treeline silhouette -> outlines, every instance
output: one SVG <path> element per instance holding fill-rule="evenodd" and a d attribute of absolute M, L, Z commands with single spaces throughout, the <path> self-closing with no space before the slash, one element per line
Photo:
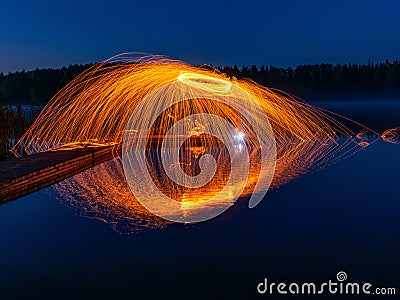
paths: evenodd
<path fill-rule="evenodd" d="M 236 66 L 232 67 L 228 66 L 219 68 L 219 70 L 231 76 L 242 78 L 249 78 L 262 85 L 279 89 L 293 94 L 310 101 L 336 100 L 347 100 L 357 98 L 371 99 L 396 98 L 400 100 L 400 63 L 398 59 L 390 63 L 387 59 L 384 63 L 375 63 L 370 62 L 366 65 L 352 64 L 337 64 L 339 65 L 325 64 L 300 65 L 294 69 L 290 67 L 286 68 L 279 68 L 271 66 L 262 66 L 258 69 L 256 66 L 248 67 L 245 66 L 240 69 Z"/>
<path fill-rule="evenodd" d="M 0 103 L 5 104 L 21 104 L 44 105 L 49 100 L 64 86 L 79 74 L 91 66 L 91 64 L 87 64 L 83 65 L 72 65 L 58 69 L 38 69 L 31 71 L 22 71 L 6 74 L 0 73 Z"/>
<path fill-rule="evenodd" d="M 262 85 L 283 90 L 310 101 L 337 100 L 346 100 L 358 98 L 369 99 L 380 99 L 395 98 L 400 99 L 400 65 L 399 60 L 387 62 L 375 63 L 370 62 L 366 65 L 352 64 L 341 64 L 335 65 L 327 64 L 300 65 L 295 68 L 280 68 L 271 66 L 251 67 L 226 66 L 217 68 L 222 72 L 238 78 L 249 78 Z M 91 66 L 90 64 L 84 65 L 72 65 L 58 69 L 37 69 L 33 71 L 23 71 L 6 74 L 0 73 L 0 103 L 6 104 L 23 103 L 21 104 L 43 105 L 65 85 L 81 72 Z"/>

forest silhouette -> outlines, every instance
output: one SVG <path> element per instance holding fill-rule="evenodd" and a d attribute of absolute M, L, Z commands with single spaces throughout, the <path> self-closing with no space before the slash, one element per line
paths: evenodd
<path fill-rule="evenodd" d="M 325 63 L 321 64 L 300 65 L 295 68 L 282 68 L 271 66 L 241 66 L 231 66 L 217 67 L 219 71 L 238 78 L 249 78 L 262 85 L 282 90 L 300 97 L 307 101 L 366 99 L 377 99 L 400 98 L 400 63 L 398 59 L 391 62 L 387 61 L 379 63 L 370 62 L 366 65 L 354 64 L 340 64 L 334 65 Z M 91 64 L 72 65 L 58 69 L 38 69 L 31 71 L 20 71 L 7 74 L 0 73 L 0 104 L 22 104 L 43 105 L 64 86 L 80 73 L 91 66 Z"/>

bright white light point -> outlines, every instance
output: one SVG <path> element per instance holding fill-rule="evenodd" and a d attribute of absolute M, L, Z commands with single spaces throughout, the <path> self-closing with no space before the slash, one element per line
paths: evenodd
<path fill-rule="evenodd" d="M 234 135 L 234 139 L 239 141 L 242 142 L 244 141 L 244 136 L 245 136 L 242 132 L 238 132 Z"/>

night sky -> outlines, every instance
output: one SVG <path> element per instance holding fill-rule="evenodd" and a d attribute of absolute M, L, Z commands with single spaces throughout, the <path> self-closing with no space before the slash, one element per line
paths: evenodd
<path fill-rule="evenodd" d="M 255 65 L 295 66 L 299 64 L 327 62 L 332 63 L 366 63 L 370 60 L 377 61 L 399 59 L 400 49 L 400 2 L 368 0 L 360 1 L 216 1 L 125 1 L 97 1 L 71 0 L 67 2 L 57 1 L 35 1 L 1 0 L 0 5 L 0 71 L 6 73 L 17 70 L 28 70 L 45 67 L 58 67 L 71 64 L 95 62 L 123 52 L 145 52 L 155 54 L 162 54 L 196 64 L 206 63 L 216 65 Z"/>

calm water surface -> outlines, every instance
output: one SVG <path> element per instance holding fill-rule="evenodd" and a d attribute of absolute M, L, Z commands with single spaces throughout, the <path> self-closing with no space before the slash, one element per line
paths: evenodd
<path fill-rule="evenodd" d="M 254 209 L 247 209 L 248 199 L 241 199 L 221 216 L 206 222 L 192 225 L 176 224 L 157 229 L 141 229 L 132 234 L 121 234 L 112 229 L 111 224 L 84 217 L 51 187 L 37 192 L 0 207 L 0 289 L 2 298 L 96 298 L 134 299 L 147 297 L 172 298 L 249 298 L 257 296 L 256 285 L 266 277 L 273 282 L 321 282 L 335 279 L 337 271 L 345 271 L 351 281 L 370 282 L 377 286 L 395 286 L 400 293 L 400 189 L 400 146 L 379 141 L 352 157 L 322 170 L 297 179 L 276 190 L 270 190 L 263 201 Z M 394 126 L 400 126 L 393 117 L 385 120 Z M 352 111 L 348 106 L 346 112 Z"/>

